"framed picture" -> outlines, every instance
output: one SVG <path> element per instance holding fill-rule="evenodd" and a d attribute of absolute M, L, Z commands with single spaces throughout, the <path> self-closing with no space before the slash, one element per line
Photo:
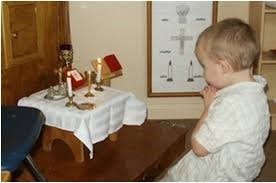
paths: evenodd
<path fill-rule="evenodd" d="M 148 80 L 148 97 L 169 97 L 192 96 L 199 96 L 199 93 L 206 84 L 206 83 L 203 77 L 203 70 L 196 57 L 194 51 L 195 45 L 198 37 L 201 32 L 217 20 L 217 2 L 207 1 L 195 1 L 191 2 L 185 1 L 177 1 L 173 2 L 167 1 L 153 1 L 151 2 L 147 2 L 147 40 Z"/>

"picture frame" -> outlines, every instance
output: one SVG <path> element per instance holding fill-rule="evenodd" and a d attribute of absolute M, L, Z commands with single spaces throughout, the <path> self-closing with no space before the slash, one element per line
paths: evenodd
<path fill-rule="evenodd" d="M 199 2 L 195 1 L 191 2 L 185 1 L 149 1 L 147 4 L 147 74 L 147 89 L 148 97 L 172 97 L 199 96 L 201 90 L 206 84 L 206 83 L 203 77 L 203 70 L 196 57 L 194 51 L 196 41 L 198 36 L 203 30 L 217 21 L 217 1 L 205 1 Z"/>

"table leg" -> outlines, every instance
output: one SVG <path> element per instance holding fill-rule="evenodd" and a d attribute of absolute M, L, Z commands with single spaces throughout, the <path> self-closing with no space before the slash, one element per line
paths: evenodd
<path fill-rule="evenodd" d="M 109 134 L 109 137 L 110 141 L 117 141 L 118 137 L 118 133 L 116 131 L 115 133 Z"/>
<path fill-rule="evenodd" d="M 52 138 L 52 131 L 50 127 L 44 125 L 41 135 L 42 137 L 42 149 L 45 151 L 51 151 L 53 139 Z"/>
<path fill-rule="evenodd" d="M 57 128 L 44 125 L 44 128 L 42 134 L 42 147 L 44 151 L 51 151 L 52 147 L 52 145 L 55 139 L 59 139 L 66 143 L 70 148 L 73 154 L 76 161 L 79 162 L 84 162 L 84 147 L 83 143 L 76 138 L 73 133 L 68 131 L 62 130 Z"/>

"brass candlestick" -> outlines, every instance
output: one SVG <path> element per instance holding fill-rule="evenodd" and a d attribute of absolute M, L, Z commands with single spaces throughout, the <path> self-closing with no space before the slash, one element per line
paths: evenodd
<path fill-rule="evenodd" d="M 85 74 L 88 85 L 88 92 L 83 96 L 88 97 L 94 97 L 94 95 L 91 91 L 92 82 L 91 84 L 92 76 L 92 72 L 90 71 L 86 71 Z"/>
<path fill-rule="evenodd" d="M 77 105 L 73 100 L 74 95 L 70 97 L 68 94 L 68 97 L 69 101 L 64 105 L 67 107 L 76 107 Z"/>
<path fill-rule="evenodd" d="M 96 82 L 96 86 L 95 90 L 98 91 L 104 91 L 104 90 L 101 86 L 101 82 Z"/>

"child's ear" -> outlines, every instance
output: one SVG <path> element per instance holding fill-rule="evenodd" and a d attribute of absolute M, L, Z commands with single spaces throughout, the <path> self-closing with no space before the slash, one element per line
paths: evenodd
<path fill-rule="evenodd" d="M 232 66 L 229 64 L 230 63 L 225 60 L 219 60 L 219 64 L 221 68 L 223 73 L 226 73 L 233 72 L 233 69 Z"/>

